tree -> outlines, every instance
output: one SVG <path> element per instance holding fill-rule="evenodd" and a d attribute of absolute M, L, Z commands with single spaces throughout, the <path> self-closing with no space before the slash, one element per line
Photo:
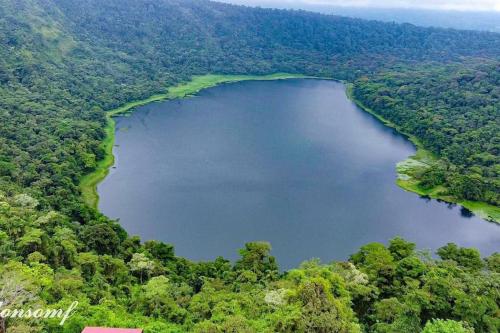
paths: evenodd
<path fill-rule="evenodd" d="M 270 279 L 275 278 L 278 273 L 278 269 L 275 258 L 270 255 L 271 247 L 269 243 L 265 242 L 253 242 L 245 244 L 245 248 L 240 250 L 240 254 L 241 258 L 237 261 L 234 267 L 236 271 L 241 271 L 248 270 L 256 274 L 258 279 Z"/>
<path fill-rule="evenodd" d="M 144 278 L 148 279 L 152 272 L 154 268 L 154 262 L 148 258 L 142 253 L 135 253 L 132 257 L 128 264 L 130 268 L 131 272 L 135 273 L 135 274 L 139 275 L 140 282 L 142 285 Z"/>
<path fill-rule="evenodd" d="M 385 286 L 390 285 L 392 279 L 394 274 L 395 268 L 394 258 L 393 258 L 391 253 L 382 243 L 371 243 L 361 247 L 360 251 L 350 256 L 350 261 L 369 276 L 371 280 L 376 281 L 376 284 L 383 288 Z"/>
<path fill-rule="evenodd" d="M 445 320 L 437 319 L 427 322 L 422 332 L 423 333 L 472 333 L 475 331 L 466 325 L 461 322 L 459 322 L 452 320 Z"/>
<path fill-rule="evenodd" d="M 493 272 L 500 273 L 500 253 L 495 253 L 485 259 L 487 267 L 487 268 Z"/>
<path fill-rule="evenodd" d="M 442 247 L 437 250 L 437 254 L 444 260 L 452 260 L 461 266 L 470 269 L 475 270 L 479 270 L 485 265 L 481 259 L 479 251 L 475 249 L 458 247 L 457 245 L 449 242 L 446 246 Z"/>
<path fill-rule="evenodd" d="M 187 314 L 186 310 L 181 308 L 176 302 L 174 296 L 175 292 L 174 291 L 176 287 L 172 285 L 167 277 L 163 276 L 158 276 L 150 279 L 146 285 L 142 286 L 137 302 L 137 306 L 141 308 L 146 315 L 161 318 L 166 318 L 170 321 L 182 323 Z"/>
<path fill-rule="evenodd" d="M 144 246 L 153 257 L 161 261 L 165 264 L 174 258 L 174 249 L 172 245 L 160 242 L 153 240 L 152 240 L 144 242 Z"/>
<path fill-rule="evenodd" d="M 313 278 L 303 282 L 299 287 L 297 297 L 301 305 L 301 310 L 302 314 L 301 321 L 299 325 L 299 331 L 312 332 L 361 332 L 360 327 L 354 322 L 352 312 L 345 303 L 340 300 L 333 297 L 328 282 L 321 278 Z"/>
<path fill-rule="evenodd" d="M 117 253 L 119 245 L 119 239 L 116 233 L 109 224 L 102 223 L 94 225 L 86 226 L 82 232 L 82 238 L 89 250 L 93 250 L 100 254 L 113 254 Z"/>
<path fill-rule="evenodd" d="M 40 288 L 39 284 L 35 281 L 33 276 L 28 268 L 20 264 L 13 263 L 0 268 L 0 302 L 2 302 L 2 307 L 7 308 L 19 308 L 33 305 L 34 303 L 39 301 L 39 294 Z M 6 333 L 7 323 L 7 319 L 1 316 L 0 317 L 0 333 Z"/>
<path fill-rule="evenodd" d="M 400 237 L 397 237 L 390 240 L 388 248 L 395 260 L 400 260 L 405 258 L 413 254 L 415 249 L 416 245 L 415 243 L 405 241 L 405 240 Z"/>

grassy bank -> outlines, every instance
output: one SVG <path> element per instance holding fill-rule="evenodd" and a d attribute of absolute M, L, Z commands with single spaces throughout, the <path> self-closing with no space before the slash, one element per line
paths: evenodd
<path fill-rule="evenodd" d="M 398 172 L 397 185 L 405 190 L 435 199 L 442 200 L 446 202 L 458 204 L 468 209 L 482 218 L 493 222 L 500 223 L 500 208 L 484 202 L 461 200 L 449 194 L 445 187 L 439 186 L 429 189 L 421 187 L 418 179 L 411 176 L 429 167 L 438 160 L 437 156 L 424 148 L 424 147 L 417 137 L 403 131 L 400 127 L 376 113 L 354 97 L 352 93 L 353 84 L 346 84 L 348 97 L 359 107 L 366 112 L 371 114 L 387 126 L 393 128 L 406 137 L 416 146 L 416 153 L 405 160 L 398 163 L 396 167 Z"/>
<path fill-rule="evenodd" d="M 82 178 L 79 185 L 83 200 L 88 205 L 97 209 L 99 197 L 97 191 L 97 185 L 106 177 L 109 172 L 109 168 L 114 164 L 113 148 L 115 136 L 115 122 L 112 117 L 126 113 L 139 106 L 145 105 L 150 103 L 169 99 L 182 98 L 194 95 L 203 89 L 209 88 L 224 83 L 253 80 L 275 80 L 297 78 L 308 78 L 308 76 L 297 74 L 278 73 L 274 74 L 260 76 L 256 75 L 218 75 L 212 74 L 192 77 L 192 80 L 173 87 L 169 87 L 166 93 L 154 95 L 146 99 L 130 102 L 120 107 L 107 112 L 107 125 L 105 129 L 106 136 L 101 144 L 105 152 L 105 157 L 97 163 L 96 169 Z"/>

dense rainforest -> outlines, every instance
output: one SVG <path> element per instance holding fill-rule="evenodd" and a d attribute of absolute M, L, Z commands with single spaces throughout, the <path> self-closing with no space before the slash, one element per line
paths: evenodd
<path fill-rule="evenodd" d="M 422 187 L 439 187 L 453 197 L 499 204 L 499 112 L 500 34 L 432 28 L 376 22 L 303 12 L 242 7 L 201 0 L 0 0 L 0 286 L 0 299 L 11 305 L 63 307 L 78 299 L 79 309 L 62 328 L 56 320 L 6 320 L 11 332 L 79 332 L 84 325 L 131 326 L 146 328 L 146 332 L 429 332 L 497 332 L 500 326 L 499 310 L 500 260 L 498 253 L 483 259 L 477 251 L 449 244 L 438 250 L 439 260 L 415 249 L 415 244 L 396 238 L 387 245 L 375 243 L 366 245 L 344 262 L 325 264 L 312 260 L 289 272 L 280 272 L 267 243 L 248 243 L 241 251 L 241 258 L 234 264 L 220 257 L 212 262 L 197 263 L 175 256 L 173 246 L 154 241 L 141 242 L 82 201 L 78 184 L 83 175 L 93 171 L 105 154 L 102 144 L 107 120 L 105 112 L 130 101 L 146 98 L 199 74 L 263 74 L 283 72 L 330 77 L 352 83 L 354 98 L 419 139 L 425 148 L 437 156 L 437 161 L 417 174 Z"/>
<path fill-rule="evenodd" d="M 465 67 L 460 64 L 447 64 L 443 66 L 405 67 L 383 72 L 373 76 L 359 78 L 354 85 L 353 93 L 355 97 L 371 110 L 398 125 L 401 130 L 417 137 L 425 147 L 440 157 L 439 161 L 419 170 L 416 175 L 421 181 L 420 186 L 424 188 L 433 188 L 444 185 L 446 189 L 441 191 L 459 198 L 477 201 L 483 201 L 500 206 L 500 181 L 499 177 L 500 155 L 500 62 L 482 59 L 475 61 L 467 61 Z"/>

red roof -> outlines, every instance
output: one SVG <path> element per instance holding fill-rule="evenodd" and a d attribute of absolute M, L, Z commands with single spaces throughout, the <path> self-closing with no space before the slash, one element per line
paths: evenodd
<path fill-rule="evenodd" d="M 137 329 L 117 328 L 112 328 L 92 327 L 87 327 L 81 332 L 84 333 L 141 333 L 144 331 L 141 329 Z"/>

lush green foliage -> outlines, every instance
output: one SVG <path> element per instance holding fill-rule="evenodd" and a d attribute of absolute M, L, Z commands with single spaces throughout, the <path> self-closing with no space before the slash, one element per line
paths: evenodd
<path fill-rule="evenodd" d="M 43 304 L 53 307 L 66 306 L 75 300 L 80 302 L 78 310 L 62 329 L 55 320 L 25 323 L 12 319 L 8 324 L 12 327 L 33 326 L 36 330 L 52 332 L 78 332 L 85 324 L 146 327 L 146 332 L 379 332 L 419 332 L 425 324 L 425 332 L 461 332 L 470 332 L 469 327 L 478 332 L 497 332 L 500 324 L 498 303 L 500 299 L 500 257 L 497 253 L 482 261 L 477 250 L 461 248 L 451 243 L 437 251 L 442 260 L 436 260 L 415 251 L 415 245 L 398 238 L 392 240 L 388 247 L 378 243 L 366 244 L 346 262 L 337 262 L 325 265 L 313 260 L 285 273 L 280 273 L 267 243 L 249 243 L 240 252 L 240 258 L 234 265 L 221 257 L 212 262 L 193 263 L 175 256 L 172 246 L 153 241 L 141 244 L 137 238 L 129 238 L 117 224 L 102 221 L 87 227 L 72 223 L 71 219 L 57 212 L 40 210 L 36 200 L 26 195 L 8 196 L 1 195 L 0 200 L 0 280 L 3 285 L 13 278 L 24 295 L 24 305 Z M 9 288 L 2 290 L 0 297 L 9 297 Z M 430 322 L 433 317 L 451 320 Z"/>
<path fill-rule="evenodd" d="M 282 72 L 331 77 L 355 82 L 355 97 L 417 137 L 444 160 L 421 177 L 428 185 L 445 184 L 454 195 L 498 203 L 498 59 L 500 55 L 500 36 L 492 33 L 466 32 L 373 22 L 308 13 L 246 8 L 204 1 L 186 0 L 0 0 L 0 281 L 3 300 L 15 295 L 17 304 L 65 306 L 77 299 L 80 303 L 78 311 L 63 329 L 55 321 L 31 322 L 9 321 L 9 327 L 19 331 L 78 332 L 84 324 L 145 327 L 147 332 L 189 331 L 202 332 L 417 332 L 424 328 L 429 331 L 474 327 L 476 332 L 498 332 L 499 275 L 500 259 L 496 254 L 482 261 L 477 251 L 448 245 L 438 252 L 444 260 L 434 260 L 415 252 L 414 245 L 396 238 L 387 248 L 381 244 L 367 244 L 347 262 L 322 265 L 312 260 L 297 268 L 281 275 L 266 243 L 250 243 L 241 252 L 241 259 L 233 264 L 222 258 L 206 263 L 194 263 L 175 256 L 172 246 L 153 241 L 142 243 L 82 201 L 79 184 L 83 176 L 95 170 L 106 155 L 103 141 L 108 120 L 104 111 L 166 92 L 166 88 L 201 74 L 264 74 Z"/>
<path fill-rule="evenodd" d="M 453 196 L 470 200 L 488 202 L 494 205 L 500 206 L 500 82 L 500 62 L 483 60 L 473 62 L 467 62 L 463 65 L 408 67 L 398 68 L 397 71 L 386 72 L 370 78 L 364 77 L 357 80 L 352 95 L 370 109 L 399 126 L 403 131 L 417 137 L 425 147 L 441 157 L 439 161 L 415 176 L 421 180 L 421 186 L 428 188 L 444 185 Z"/>

